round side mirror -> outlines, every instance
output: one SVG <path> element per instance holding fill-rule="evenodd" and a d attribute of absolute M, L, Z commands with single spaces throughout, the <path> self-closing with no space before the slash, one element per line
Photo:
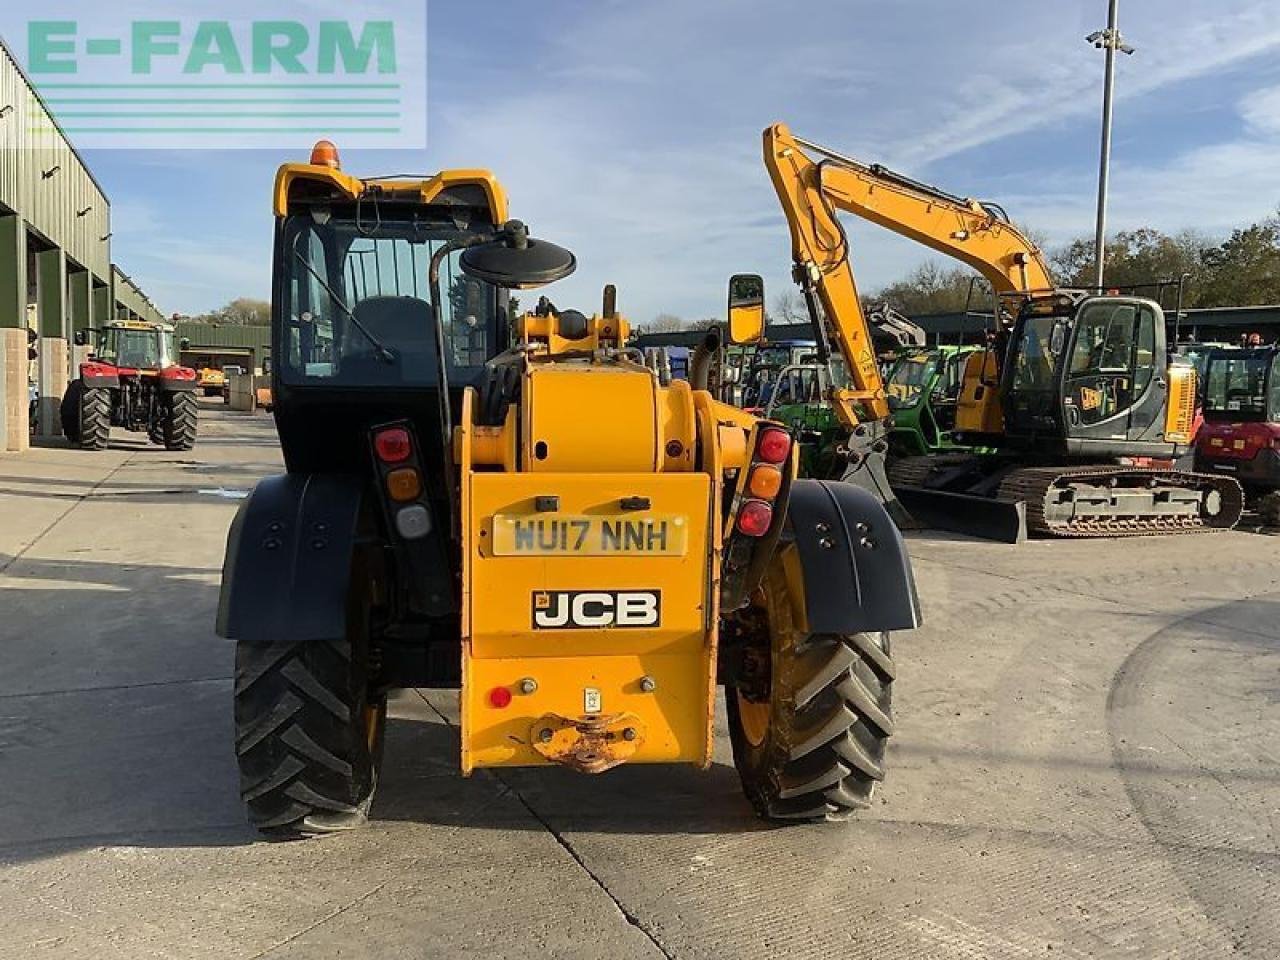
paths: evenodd
<path fill-rule="evenodd" d="M 557 281 L 572 274 L 576 268 L 576 259 L 571 252 L 550 242 L 529 237 L 526 226 L 519 221 L 510 221 L 505 226 L 499 239 L 465 249 L 460 258 L 460 266 L 468 276 L 507 289 L 532 289 Z"/>

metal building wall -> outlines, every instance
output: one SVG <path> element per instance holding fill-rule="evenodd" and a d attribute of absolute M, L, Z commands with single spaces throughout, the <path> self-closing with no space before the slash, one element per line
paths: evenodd
<path fill-rule="evenodd" d="M 149 322 L 162 322 L 167 319 L 155 304 L 142 291 L 133 280 L 116 265 L 112 265 L 112 277 L 113 299 L 118 311 L 124 307 L 134 318 Z"/>
<path fill-rule="evenodd" d="M 0 132 L 0 204 L 19 215 L 43 238 L 63 249 L 70 258 L 105 282 L 110 277 L 109 232 L 109 200 L 64 134 L 59 129 L 8 48 L 0 41 Z"/>
<path fill-rule="evenodd" d="M 210 324 L 190 321 L 184 321 L 177 324 L 177 337 L 189 340 L 193 347 L 212 347 L 245 348 L 254 349 L 257 359 L 270 355 L 270 326 L 262 325 Z"/>

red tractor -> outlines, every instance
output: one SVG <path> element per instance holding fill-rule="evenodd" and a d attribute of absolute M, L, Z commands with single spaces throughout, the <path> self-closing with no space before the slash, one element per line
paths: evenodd
<path fill-rule="evenodd" d="M 1204 422 L 1196 437 L 1196 471 L 1226 474 L 1237 479 L 1256 506 L 1261 519 L 1269 526 L 1280 526 L 1280 347 L 1274 345 L 1266 347 L 1215 349 L 1209 354 L 1206 365 L 1203 406 Z"/>
<path fill-rule="evenodd" d="M 100 450 L 106 448 L 111 425 L 137 432 L 146 432 L 150 440 L 171 450 L 191 450 L 196 440 L 198 411 L 196 370 L 178 365 L 174 359 L 174 328 L 168 324 L 119 322 L 97 331 L 97 342 L 88 360 L 80 365 L 78 378 L 72 382 L 62 400 L 60 412 L 64 436 L 84 449 Z M 82 346 L 87 343 L 87 333 L 77 333 L 76 344 Z"/>

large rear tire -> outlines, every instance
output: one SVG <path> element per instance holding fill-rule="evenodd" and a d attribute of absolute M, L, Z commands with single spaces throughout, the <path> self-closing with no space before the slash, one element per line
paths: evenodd
<path fill-rule="evenodd" d="M 198 402 L 194 392 L 188 391 L 165 393 L 161 398 L 160 421 L 160 432 L 165 448 L 172 451 L 184 451 L 192 449 L 196 441 L 198 417 Z"/>
<path fill-rule="evenodd" d="M 236 655 L 235 704 L 236 751 L 240 772 L 240 789 L 250 823 L 269 836 L 288 839 L 352 829 L 365 824 L 376 786 L 385 729 L 386 697 L 370 692 L 368 604 L 355 604 L 346 637 L 331 640 L 266 644 L 238 641 Z"/>
<path fill-rule="evenodd" d="M 746 688 L 726 687 L 727 710 L 734 758 L 745 793 L 759 815 L 767 819 L 791 821 L 841 820 L 870 805 L 876 785 L 884 778 L 886 746 L 893 729 L 891 701 L 894 670 L 887 633 L 811 634 L 804 631 L 802 580 L 795 547 L 784 547 L 754 600 L 762 615 L 757 617 L 759 661 L 766 664 L 768 676 Z"/>
<path fill-rule="evenodd" d="M 85 388 L 82 380 L 77 379 L 70 383 L 60 403 L 60 421 L 64 437 L 72 444 L 78 444 L 80 440 L 80 403 Z"/>
<path fill-rule="evenodd" d="M 110 432 L 112 399 L 110 390 L 106 388 L 86 388 L 82 385 L 78 399 L 78 429 L 76 441 L 83 449 L 100 450 L 107 448 Z"/>

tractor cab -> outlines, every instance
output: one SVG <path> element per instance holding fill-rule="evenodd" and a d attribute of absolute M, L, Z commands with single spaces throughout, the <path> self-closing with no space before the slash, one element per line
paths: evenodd
<path fill-rule="evenodd" d="M 1203 398 L 1203 423 L 1196 437 L 1196 469 L 1234 476 L 1253 495 L 1280 489 L 1280 347 L 1270 346 L 1258 348 L 1218 349 L 1208 353 Z"/>
<path fill-rule="evenodd" d="M 891 449 L 897 456 L 917 456 L 940 450 L 957 448 L 951 437 L 956 425 L 957 408 L 963 383 L 964 368 L 968 358 L 980 349 L 976 347 L 939 346 L 909 350 L 898 357 L 887 375 L 886 384 L 893 421 L 889 434 Z"/>
<path fill-rule="evenodd" d="M 176 364 L 175 334 L 173 326 L 165 324 L 150 324 L 120 323 L 101 329 L 93 354 L 95 360 L 124 369 L 147 370 L 160 370 Z"/>

